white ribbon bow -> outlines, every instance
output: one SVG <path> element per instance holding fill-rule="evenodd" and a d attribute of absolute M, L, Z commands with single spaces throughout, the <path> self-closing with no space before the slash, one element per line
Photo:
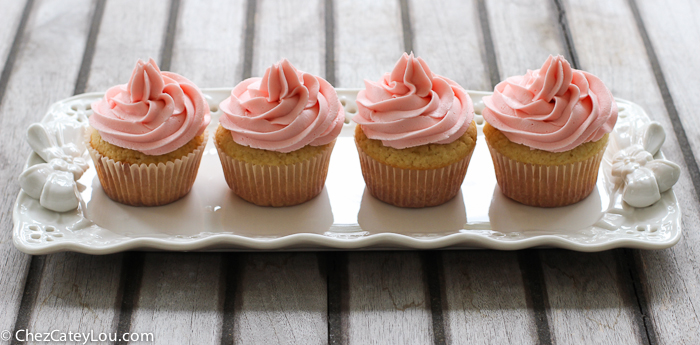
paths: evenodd
<path fill-rule="evenodd" d="M 614 155 L 611 173 L 616 183 L 623 183 L 622 199 L 632 207 L 649 207 L 661 199 L 661 193 L 670 189 L 678 181 L 680 174 L 680 167 L 675 163 L 662 159 L 654 159 L 653 155 L 659 150 L 665 139 L 665 133 L 659 123 L 653 121 L 645 127 L 642 135 L 638 139 L 636 144 L 623 148 Z M 622 146 L 629 145 L 631 140 L 618 140 L 618 144 Z"/>
<path fill-rule="evenodd" d="M 76 182 L 89 167 L 84 156 L 85 148 L 74 144 L 82 142 L 84 126 L 58 125 L 55 131 L 51 131 L 40 123 L 35 123 L 29 127 L 27 135 L 29 144 L 34 151 L 47 163 L 41 163 L 29 167 L 19 176 L 20 187 L 31 197 L 38 200 L 43 207 L 58 212 L 66 212 L 77 208 L 81 202 Z"/>

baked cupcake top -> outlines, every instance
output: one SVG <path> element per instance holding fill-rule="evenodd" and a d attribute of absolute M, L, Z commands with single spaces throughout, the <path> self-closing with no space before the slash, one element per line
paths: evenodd
<path fill-rule="evenodd" d="M 128 84 L 118 85 L 107 90 L 103 99 L 92 104 L 93 113 L 89 119 L 90 125 L 98 131 L 103 140 L 120 147 L 138 151 L 148 155 L 162 155 L 176 150 L 204 132 L 210 121 L 209 107 L 201 91 L 189 80 L 175 73 L 161 72 L 152 58 L 147 63 L 141 60 L 137 62 Z"/>
<path fill-rule="evenodd" d="M 297 150 L 307 145 L 319 146 L 328 144 L 338 136 L 344 122 L 344 110 L 333 87 L 325 79 L 297 70 L 287 59 L 283 59 L 266 70 L 262 78 L 249 78 L 238 84 L 231 92 L 231 96 L 220 103 L 220 108 L 223 113 L 220 119 L 221 126 L 230 131 L 233 139 L 238 144 L 255 148 L 286 153 Z"/>
<path fill-rule="evenodd" d="M 617 120 L 618 109 L 611 93 L 599 78 L 589 73 L 575 69 L 561 56 L 550 56 L 539 70 L 530 70 L 523 76 L 510 77 L 496 86 L 493 95 L 483 98 L 485 106 L 482 115 L 488 123 L 503 133 L 510 141 L 528 146 L 533 149 L 538 149 L 551 152 L 562 152 L 570 150 L 584 143 L 599 140 L 606 134 L 611 132 Z"/>
<path fill-rule="evenodd" d="M 381 141 L 383 145 L 398 149 L 430 144 L 448 144 L 455 141 L 465 133 L 474 118 L 473 103 L 468 94 L 455 82 L 442 76 L 432 73 L 424 60 L 404 53 L 395 65 L 392 73 L 387 73 L 377 82 L 365 80 L 365 89 L 359 92 L 357 98 L 358 114 L 353 117 L 368 138 Z"/>

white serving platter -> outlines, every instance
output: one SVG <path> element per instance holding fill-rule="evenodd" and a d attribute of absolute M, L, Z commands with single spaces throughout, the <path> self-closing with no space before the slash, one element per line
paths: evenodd
<path fill-rule="evenodd" d="M 481 131 L 483 120 L 480 115 L 484 103 L 480 100 L 490 92 L 468 91 L 476 107 L 479 138 L 460 194 L 444 205 L 421 209 L 403 209 L 386 204 L 372 197 L 366 191 L 353 138 L 354 125 L 349 119 L 357 110 L 355 99 L 358 90 L 338 89 L 348 119 L 334 148 L 325 188 L 318 197 L 302 205 L 283 208 L 257 207 L 235 196 L 227 187 L 216 151 L 210 137 L 195 184 L 187 197 L 169 205 L 158 207 L 132 207 L 113 202 L 103 192 L 91 161 L 90 168 L 78 181 L 83 204 L 78 210 L 60 213 L 47 210 L 21 190 L 14 206 L 13 242 L 18 249 L 28 254 L 44 254 L 67 251 L 95 254 L 106 254 L 130 250 L 207 251 L 346 250 L 413 249 L 476 249 L 514 250 L 535 247 L 551 247 L 590 252 L 622 247 L 646 249 L 661 249 L 673 246 L 681 238 L 681 216 L 678 202 L 672 190 L 662 194 L 660 201 L 647 208 L 633 208 L 621 201 L 620 190 L 610 175 L 612 155 L 621 148 L 612 139 L 602 163 L 596 188 L 590 196 L 575 205 L 551 209 L 524 206 L 503 196 L 497 186 L 492 162 Z M 90 104 L 102 97 L 102 93 L 88 93 L 54 103 L 42 121 L 45 126 L 87 125 L 86 117 L 91 115 Z M 617 99 L 620 113 L 615 131 L 626 131 L 610 137 L 634 137 L 650 120 L 641 107 L 633 103 Z M 203 89 L 213 110 L 209 132 L 213 133 L 219 117 L 218 103 L 229 95 L 231 89 Z M 27 167 L 44 161 L 33 152 L 27 160 Z"/>

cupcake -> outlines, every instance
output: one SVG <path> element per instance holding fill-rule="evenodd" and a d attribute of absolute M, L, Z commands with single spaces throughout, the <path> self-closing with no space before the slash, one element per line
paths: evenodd
<path fill-rule="evenodd" d="M 456 196 L 465 177 L 468 165 L 476 143 L 477 133 L 472 100 L 462 87 L 450 79 L 432 73 L 423 59 L 404 53 L 391 73 L 387 73 L 377 82 L 365 80 L 366 88 L 358 93 L 357 99 L 358 113 L 352 118 L 358 125 L 355 131 L 355 140 L 360 158 L 362 172 L 368 192 L 378 199 L 395 206 L 416 208 L 440 205 Z"/>
<path fill-rule="evenodd" d="M 223 113 L 215 137 L 215 142 L 228 186 L 241 198 L 259 206 L 290 206 L 300 204 L 317 196 L 323 188 L 327 174 L 331 152 L 344 122 L 344 110 L 333 87 L 324 79 L 299 71 L 285 58 L 266 70 L 262 78 L 250 78 L 239 83 L 219 106 Z"/>
<path fill-rule="evenodd" d="M 498 184 L 503 194 L 516 201 L 530 206 L 549 207 L 565 206 L 578 202 L 590 194 L 595 186 L 600 163 L 607 145 L 608 137 L 616 122 L 618 110 L 612 95 L 600 79 L 587 72 L 573 69 L 562 56 L 549 57 L 539 70 L 529 71 L 523 76 L 510 77 L 496 86 L 492 96 L 484 97 L 485 108 L 482 114 L 487 123 L 483 130 L 493 161 Z"/>
<path fill-rule="evenodd" d="M 151 58 L 147 64 L 139 59 L 128 83 L 110 88 L 101 100 L 92 104 L 93 114 L 88 118 L 91 128 L 88 132 L 87 147 L 95 165 L 100 182 L 106 194 L 114 201 L 133 206 L 156 206 L 168 204 L 181 198 L 189 192 L 194 182 L 207 139 L 206 128 L 210 121 L 209 107 L 202 93 L 191 81 L 174 73 L 162 72 Z"/>

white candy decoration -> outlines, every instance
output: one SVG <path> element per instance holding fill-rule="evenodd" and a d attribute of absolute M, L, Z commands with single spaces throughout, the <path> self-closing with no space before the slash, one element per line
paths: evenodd
<path fill-rule="evenodd" d="M 46 163 L 37 164 L 29 167 L 19 176 L 20 187 L 31 197 L 38 200 L 43 207 L 56 212 L 64 212 L 76 209 L 81 204 L 76 182 L 83 174 L 87 170 L 88 166 L 85 156 L 85 148 L 75 143 L 81 143 L 85 127 L 81 125 L 74 126 L 66 125 L 55 126 L 54 130 L 50 130 L 41 123 L 35 123 L 28 128 L 27 139 L 30 146 Z"/>
<path fill-rule="evenodd" d="M 622 198 L 628 205 L 639 208 L 650 206 L 660 200 L 662 193 L 670 189 L 678 181 L 680 174 L 680 167 L 675 163 L 662 159 L 657 159 L 653 157 L 658 151 L 665 140 L 665 133 L 659 122 L 651 122 L 643 129 L 643 135 L 635 140 L 637 143 L 633 144 L 631 138 L 617 139 L 618 146 L 624 147 L 614 155 L 611 173 L 614 178 L 616 184 L 622 184 Z"/>

